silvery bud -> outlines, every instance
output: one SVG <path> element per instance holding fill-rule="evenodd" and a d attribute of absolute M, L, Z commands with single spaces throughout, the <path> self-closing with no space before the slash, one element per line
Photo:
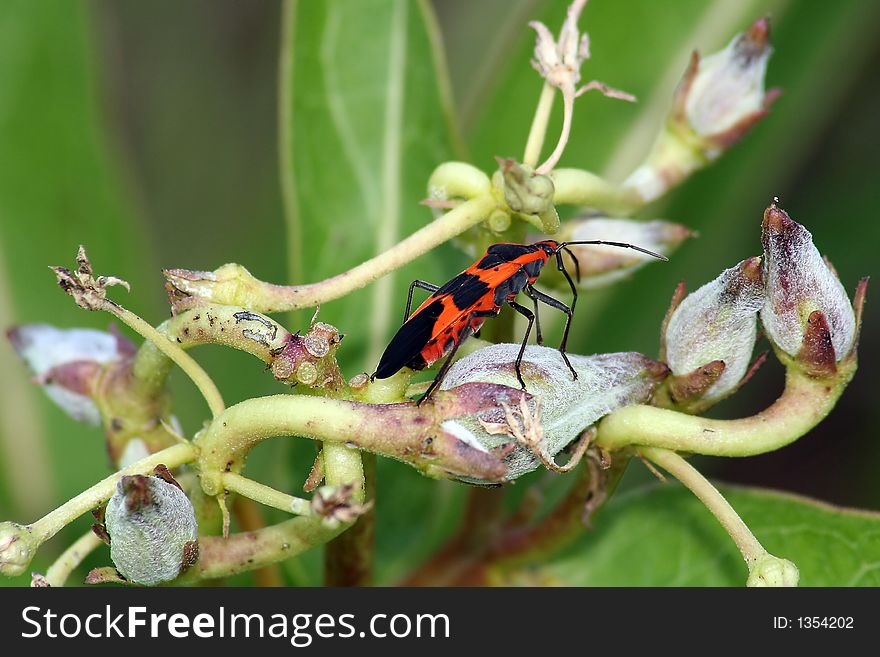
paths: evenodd
<path fill-rule="evenodd" d="M 691 64 L 676 92 L 674 121 L 685 123 L 702 142 L 704 154 L 710 159 L 714 159 L 735 142 L 742 138 L 754 124 L 768 113 L 770 105 L 779 95 L 778 91 L 765 92 L 764 82 L 768 61 L 772 51 L 769 40 L 770 24 L 766 17 L 754 22 L 748 30 L 735 36 L 725 49 L 702 59 L 694 52 Z"/>
<path fill-rule="evenodd" d="M 665 323 L 662 339 L 662 347 L 665 359 L 674 374 L 668 381 L 668 389 L 672 404 L 692 411 L 703 409 L 735 391 L 749 370 L 749 363 L 757 336 L 757 316 L 764 303 L 764 289 L 760 258 L 752 257 L 723 272 L 715 279 L 688 295 L 672 310 Z"/>
<path fill-rule="evenodd" d="M 33 324 L 11 328 L 7 334 L 12 346 L 34 375 L 34 381 L 42 386 L 49 397 L 73 419 L 93 425 L 100 425 L 101 417 L 98 407 L 93 400 L 99 379 L 107 364 L 129 358 L 134 352 L 134 346 L 124 337 L 105 332 L 88 329 L 60 329 L 44 324 Z"/>
<path fill-rule="evenodd" d="M 857 330 L 856 317 L 848 296 L 836 273 L 830 268 L 813 243 L 811 234 L 774 203 L 764 213 L 762 237 L 767 298 L 760 314 L 761 320 L 769 338 L 780 350 L 795 358 L 815 374 L 830 374 L 836 370 L 836 364 L 854 349 Z"/>
<path fill-rule="evenodd" d="M 120 574 L 130 581 L 151 586 L 174 579 L 198 560 L 198 528 L 192 504 L 187 496 L 162 465 L 157 476 L 137 475 L 125 476 L 120 479 L 115 493 L 108 502 L 104 517 L 106 531 L 110 538 L 111 558 Z"/>
<path fill-rule="evenodd" d="M 530 345 L 525 350 L 521 369 L 528 393 L 520 405 L 495 405 L 475 415 L 446 421 L 440 426 L 467 443 L 484 449 L 513 448 L 503 459 L 508 467 L 507 480 L 512 480 L 538 467 L 542 460 L 551 459 L 603 416 L 624 405 L 642 403 L 650 399 L 655 389 L 668 373 L 666 366 L 637 353 L 619 353 L 588 356 L 568 355 L 578 376 L 575 380 L 556 349 Z M 449 390 L 473 382 L 495 383 L 519 389 L 514 366 L 520 346 L 515 344 L 498 344 L 479 350 L 460 359 L 451 367 L 440 389 Z"/>
<path fill-rule="evenodd" d="M 601 217 L 572 219 L 563 224 L 557 240 L 561 242 L 587 240 L 613 241 L 631 244 L 668 256 L 686 239 L 694 234 L 683 225 L 660 220 L 642 221 Z M 603 245 L 575 244 L 567 247 L 577 256 L 580 280 L 576 282 L 580 289 L 594 289 L 611 284 L 635 272 L 650 262 L 657 262 L 656 258 L 635 250 Z M 554 281 L 567 287 L 567 283 L 559 276 L 554 275 L 555 268 L 548 267 L 544 275 L 548 282 Z M 568 266 L 570 273 L 575 271 L 574 267 Z M 563 257 L 568 260 L 567 253 Z"/>

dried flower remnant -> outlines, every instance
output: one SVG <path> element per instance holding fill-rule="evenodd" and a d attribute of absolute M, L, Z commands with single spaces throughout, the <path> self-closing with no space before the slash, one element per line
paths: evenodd
<path fill-rule="evenodd" d="M 564 108 L 563 127 L 556 147 L 553 152 L 541 166 L 537 168 L 536 173 L 544 175 L 550 172 L 556 165 L 564 150 L 570 131 L 575 98 L 591 90 L 597 90 L 606 96 L 633 102 L 635 97 L 625 92 L 612 88 L 602 82 L 592 81 L 578 88 L 581 77 L 580 68 L 583 62 L 590 57 L 589 36 L 585 33 L 581 35 L 576 24 L 587 0 L 575 0 L 568 8 L 566 18 L 560 31 L 558 40 L 554 39 L 549 29 L 541 22 L 533 21 L 528 24 L 536 31 L 536 43 L 531 64 L 547 83 L 559 89 L 563 96 Z"/>
<path fill-rule="evenodd" d="M 764 272 L 767 294 L 766 302 L 759 315 L 770 340 L 789 356 L 798 358 L 804 348 L 806 367 L 832 374 L 836 364 L 853 350 L 857 331 L 855 314 L 847 294 L 836 274 L 828 265 L 813 243 L 811 234 L 774 203 L 764 213 L 762 240 L 764 247 Z"/>
<path fill-rule="evenodd" d="M 311 509 L 314 514 L 322 518 L 325 524 L 331 528 L 350 523 L 369 511 L 372 506 L 372 501 L 363 504 L 355 501 L 354 496 L 354 485 L 350 484 L 339 487 L 329 486 L 322 486 L 315 491 L 311 503 Z"/>
<path fill-rule="evenodd" d="M 177 483 L 164 468 L 158 468 L 155 476 L 137 475 L 125 476 L 120 479 L 116 492 L 108 502 L 104 517 L 106 530 L 110 537 L 111 557 L 119 573 L 129 581 L 151 586 L 174 579 L 198 560 L 198 528 L 192 503 Z"/>

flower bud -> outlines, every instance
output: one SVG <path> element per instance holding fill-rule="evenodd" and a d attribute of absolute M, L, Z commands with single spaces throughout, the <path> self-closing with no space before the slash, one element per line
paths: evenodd
<path fill-rule="evenodd" d="M 14 349 L 35 375 L 34 381 L 42 386 L 50 398 L 70 416 L 76 420 L 97 426 L 101 420 L 100 412 L 93 399 L 99 377 L 108 363 L 130 357 L 135 347 L 124 337 L 90 329 L 60 329 L 44 324 L 17 326 L 9 330 L 7 335 Z"/>
<path fill-rule="evenodd" d="M 503 194 L 504 199 L 511 211 L 519 214 L 545 233 L 553 234 L 559 229 L 559 218 L 553 202 L 555 187 L 549 176 L 536 174 L 533 169 L 512 159 L 496 158 L 501 169 L 493 179 L 493 183 Z"/>
<path fill-rule="evenodd" d="M 110 538 L 111 558 L 120 574 L 130 581 L 151 586 L 174 579 L 198 560 L 198 529 L 192 504 L 177 482 L 166 473 L 165 477 L 139 475 L 125 476 L 120 479 L 116 491 L 107 504 L 104 520 Z"/>
<path fill-rule="evenodd" d="M 551 458 L 573 441 L 587 428 L 618 407 L 647 401 L 668 372 L 666 366 L 637 353 L 620 353 L 589 356 L 569 355 L 569 359 L 579 377 L 575 380 L 557 349 L 530 345 L 525 349 L 521 369 L 531 399 L 529 403 L 534 417 L 522 416 L 523 428 L 536 438 L 531 448 L 498 431 L 487 432 L 487 427 L 503 425 L 510 420 L 502 405 L 496 405 L 474 415 L 444 422 L 442 427 L 469 444 L 480 445 L 487 450 L 513 445 L 514 449 L 503 460 L 508 467 L 507 480 L 512 480 L 538 467 L 541 459 L 534 453 L 537 448 L 545 458 Z M 519 389 L 514 365 L 520 346 L 515 344 L 498 344 L 482 349 L 462 358 L 452 365 L 440 388 L 447 391 L 472 382 L 496 383 Z M 540 411 L 536 407 L 536 399 L 540 399 Z"/>
<path fill-rule="evenodd" d="M 834 373 L 836 363 L 849 354 L 855 344 L 856 324 L 854 311 L 846 292 L 836 274 L 827 264 L 813 243 L 811 234 L 802 226 L 794 221 L 782 210 L 773 204 L 765 211 L 762 235 L 764 250 L 764 273 L 767 295 L 760 316 L 769 339 L 785 353 L 796 358 L 815 374 Z"/>
<path fill-rule="evenodd" d="M 598 240 L 628 243 L 665 255 L 669 254 L 694 233 L 682 225 L 660 220 L 646 221 L 597 217 L 574 219 L 563 224 L 558 241 Z M 635 250 L 603 245 L 582 245 L 568 246 L 577 258 L 580 275 L 578 287 L 582 289 L 593 289 L 611 284 L 631 274 L 650 262 L 657 259 Z M 556 276 L 552 273 L 555 269 L 549 269 L 542 276 L 547 276 L 547 281 L 567 286 L 562 276 Z M 576 272 L 567 255 L 563 253 L 569 272 Z"/>
<path fill-rule="evenodd" d="M 7 576 L 16 576 L 22 574 L 28 567 L 36 551 L 38 544 L 30 528 L 16 523 L 7 521 L 0 523 L 0 573 Z"/>
<path fill-rule="evenodd" d="M 799 580 L 799 570 L 793 562 L 772 555 L 768 553 L 761 556 L 751 568 L 746 587 L 797 587 Z"/>
<path fill-rule="evenodd" d="M 715 402 L 735 391 L 747 372 L 757 335 L 757 316 L 764 303 L 764 288 L 760 266 L 760 258 L 752 257 L 723 272 L 715 279 L 690 294 L 671 312 L 662 337 L 666 361 L 674 374 L 668 382 L 672 404 L 688 407 L 698 402 L 701 409 L 706 407 L 706 402 Z"/>
<path fill-rule="evenodd" d="M 768 60 L 772 50 L 769 43 L 769 20 L 763 18 L 756 21 L 747 31 L 736 36 L 725 49 L 703 59 L 695 51 L 688 68 L 676 91 L 672 108 L 665 127 L 658 136 L 645 162 L 636 169 L 623 184 L 624 191 L 637 195 L 645 203 L 655 200 L 718 157 L 741 138 L 762 118 L 767 114 L 772 103 L 782 93 L 776 89 L 764 92 L 764 79 Z"/>
<path fill-rule="evenodd" d="M 736 35 L 724 50 L 702 59 L 695 52 L 690 66 L 676 92 L 674 121 L 685 123 L 702 142 L 704 154 L 710 159 L 716 158 L 725 149 L 743 137 L 748 130 L 769 111 L 769 105 L 780 95 L 776 90 L 765 94 L 764 81 L 768 61 L 772 51 L 769 40 L 769 19 L 761 18 L 754 22 L 746 32 Z"/>

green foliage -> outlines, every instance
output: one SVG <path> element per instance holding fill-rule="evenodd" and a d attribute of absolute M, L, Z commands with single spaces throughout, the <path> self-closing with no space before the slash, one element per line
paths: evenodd
<path fill-rule="evenodd" d="M 594 532 L 587 534 L 555 562 L 536 569 L 537 580 L 579 586 L 742 586 L 747 570 L 741 556 L 715 519 L 689 491 L 673 483 L 666 486 L 650 485 L 614 496 L 597 520 Z M 793 560 L 799 568 L 801 586 L 879 586 L 880 578 L 876 565 L 880 547 L 880 514 L 833 507 L 804 498 L 758 489 L 723 487 L 721 491 L 771 554 Z"/>
<path fill-rule="evenodd" d="M 100 270 L 130 280 L 134 294 L 119 299 L 156 324 L 164 318 L 159 266 L 214 267 L 226 261 L 239 261 L 260 277 L 281 282 L 286 266 L 295 282 L 311 282 L 345 271 L 427 223 L 432 214 L 419 204 L 430 171 L 440 162 L 461 156 L 448 108 L 439 38 L 428 3 L 399 0 L 292 2 L 283 18 L 272 2 L 255 9 L 224 2 L 202 9 L 177 3 L 16 1 L 0 7 L 0 324 L 46 321 L 62 326 L 106 326 L 108 320 L 76 310 L 55 287 L 45 265 L 66 263 L 82 241 Z M 640 0 L 627 4 L 592 0 L 581 23 L 592 38 L 592 56 L 583 74 L 636 94 L 641 102 L 631 105 L 591 95 L 579 101 L 563 166 L 585 166 L 620 180 L 647 150 L 692 47 L 712 52 L 759 14 L 772 13 L 776 52 L 770 63 L 769 81 L 786 89 L 769 118 L 728 155 L 643 214 L 687 224 L 702 235 L 663 267 L 581 302 L 571 344 L 574 351 L 655 350 L 659 323 L 676 281 L 686 276 L 692 289 L 758 249 L 760 212 L 774 193 L 811 229 L 850 290 L 858 276 L 870 273 L 879 224 L 858 220 L 877 210 L 871 169 L 877 132 L 865 87 L 880 5 L 853 0 L 830 4 L 769 0 L 660 3 Z M 714 519 L 685 490 L 650 488 L 613 498 L 596 528 L 543 574 L 569 584 L 741 585 L 746 569 Z M 490 170 L 495 154 L 520 157 L 541 84 L 528 62 L 534 38 L 525 21 L 538 18 L 556 30 L 564 16 L 564 0 L 481 3 L 437 3 L 471 162 Z M 28 521 L 109 472 L 97 430 L 75 425 L 29 384 L 6 345 L 0 347 L 0 517 Z M 876 519 L 759 491 L 729 490 L 731 501 L 771 552 L 797 561 L 805 585 L 876 584 Z M 461 510 L 464 486 L 425 480 L 402 464 L 380 461 L 377 539 L 380 580 L 393 582 L 448 535 Z M 447 245 L 368 288 L 321 308 L 321 317 L 348 335 L 339 355 L 347 377 L 374 366 L 377 352 L 396 325 L 409 279 L 444 281 L 467 260 Z M 834 439 L 860 448 L 834 450 L 852 457 L 826 466 L 829 494 L 878 505 L 873 464 L 880 454 L 871 431 L 878 413 L 862 373 L 828 422 Z M 249 357 L 215 349 L 196 353 L 230 401 L 280 390 Z M 297 490 L 314 452 L 271 443 L 253 455 L 247 473 L 283 489 Z M 205 408 L 186 383 L 175 387 L 176 410 L 190 433 L 198 427 Z M 729 412 L 754 411 L 774 397 L 770 385 L 755 383 L 739 394 Z M 288 564 L 289 582 L 319 583 L 317 554 Z M 278 24 L 290 38 L 280 64 L 280 136 L 274 133 Z M 33 565 L 41 570 L 88 522 L 56 538 Z M 555 141 L 561 115 L 558 100 L 547 141 Z M 249 24 L 257 46 L 232 27 Z M 292 330 L 306 325 L 308 313 L 298 313 Z M 273 144 L 281 137 L 282 174 Z M 876 338 L 867 335 L 865 349 L 876 348 Z M 0 583 L 25 584 L 26 576 Z"/>

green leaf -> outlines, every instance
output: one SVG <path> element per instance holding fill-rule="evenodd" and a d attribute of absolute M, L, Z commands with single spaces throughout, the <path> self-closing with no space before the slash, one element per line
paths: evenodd
<path fill-rule="evenodd" d="M 312 282 L 338 274 L 387 249 L 433 219 L 430 211 L 418 204 L 426 195 L 427 180 L 434 167 L 452 157 L 454 140 L 450 132 L 448 99 L 441 91 L 436 68 L 441 62 L 428 3 L 402 0 L 372 0 L 365 2 L 291 2 L 286 6 L 281 91 L 282 185 L 285 198 L 292 277 L 296 282 Z M 401 311 L 405 286 L 415 277 L 441 281 L 450 273 L 436 254 L 421 260 L 416 267 L 404 269 L 321 309 L 320 319 L 336 325 L 346 336 L 343 359 L 352 367 L 360 360 L 362 368 L 372 368 Z"/>
<path fill-rule="evenodd" d="M 432 220 L 432 212 L 418 203 L 426 196 L 427 179 L 438 164 L 453 158 L 455 147 L 443 55 L 429 3 L 403 0 L 370 0 L 366 2 L 288 2 L 285 6 L 281 65 L 280 122 L 282 188 L 285 205 L 292 282 L 312 282 L 338 274 L 383 251 Z M 320 319 L 338 327 L 346 336 L 339 357 L 350 376 L 361 368 L 371 372 L 402 311 L 408 284 L 415 278 L 442 282 L 451 275 L 447 246 L 365 288 L 321 307 Z M 413 482 L 413 475 L 398 463 L 380 463 L 378 477 L 378 550 L 387 557 L 379 569 L 399 573 L 411 550 L 403 549 L 398 538 L 405 527 L 414 548 L 425 544 L 414 537 L 417 532 L 432 533 L 434 525 L 419 520 L 439 492 L 434 482 Z M 303 325 L 312 314 L 299 313 L 295 322 Z"/>
<path fill-rule="evenodd" d="M 748 572 L 740 553 L 711 513 L 689 491 L 673 483 L 665 486 L 650 485 L 614 497 L 596 520 L 595 529 L 589 532 L 559 559 L 537 570 L 539 580 L 565 585 L 588 586 L 744 586 Z M 792 560 L 800 570 L 800 586 L 880 586 L 880 514 L 835 507 L 802 497 L 759 489 L 722 487 L 721 491 L 771 555 Z"/>
<path fill-rule="evenodd" d="M 138 312 L 156 308 L 160 293 L 149 294 L 146 273 L 152 256 L 108 143 L 99 102 L 88 4 L 59 1 L 31 2 L 20 0 L 1 4 L 0 11 L 0 210 L 0 330 L 23 322 L 46 322 L 61 326 L 89 326 L 104 329 L 112 322 L 109 316 L 82 312 L 58 289 L 47 265 L 72 265 L 79 243 L 86 244 L 98 272 L 127 278 L 136 296 L 113 291 L 118 300 Z M 0 353 L 0 473 L 0 517 L 30 521 L 108 473 L 101 431 L 74 423 L 28 382 L 28 375 L 3 338 Z M 42 568 L 57 541 L 38 557 L 34 569 Z M 84 525 L 63 535 L 68 539 L 88 527 Z M 1 584 L 28 582 L 28 577 L 5 580 Z"/>

